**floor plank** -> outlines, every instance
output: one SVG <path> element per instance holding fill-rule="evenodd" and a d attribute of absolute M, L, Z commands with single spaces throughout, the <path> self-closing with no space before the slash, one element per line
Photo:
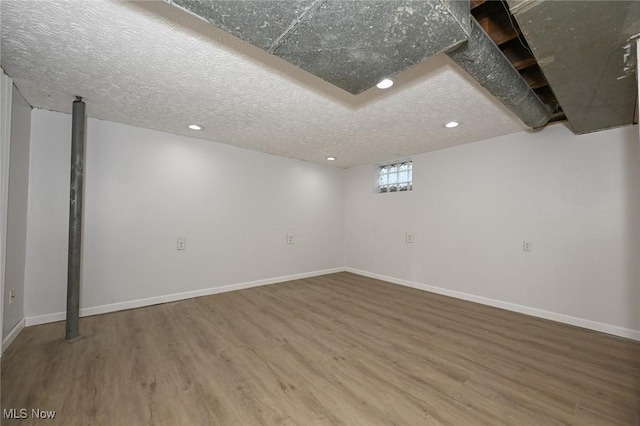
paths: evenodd
<path fill-rule="evenodd" d="M 543 425 L 640 425 L 640 343 L 633 341 L 375 280 L 346 272 L 81 319 L 81 333 L 88 338 L 72 345 L 63 341 L 63 322 L 25 328 L 2 358 L 0 401 L 3 409 L 37 409 L 56 411 L 56 417 L 46 424 L 75 425 Z M 4 419 L 2 424 L 41 424 L 42 419 Z"/>

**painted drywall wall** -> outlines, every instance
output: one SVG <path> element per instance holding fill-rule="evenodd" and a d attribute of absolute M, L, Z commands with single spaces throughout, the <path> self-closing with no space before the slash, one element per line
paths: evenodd
<path fill-rule="evenodd" d="M 11 124 L 9 180 L 8 195 L 5 281 L 3 315 L 3 339 L 9 335 L 10 331 L 24 320 L 24 285 L 27 221 L 27 207 L 31 111 L 31 107 L 13 85 Z M 9 296 L 12 291 L 14 298 Z"/>
<path fill-rule="evenodd" d="M 140 301 L 136 306 L 173 299 L 161 296 L 180 294 L 186 297 L 240 285 L 343 268 L 344 170 L 332 167 L 269 155 L 212 142 L 92 119 L 88 119 L 87 130 L 81 307 L 87 313 L 134 306 L 129 301 Z M 71 119 L 70 115 L 35 109 L 32 114 L 32 127 L 27 246 L 25 315 L 29 324 L 62 319 L 60 315 L 66 308 L 67 240 Z M 186 251 L 177 251 L 177 238 L 186 238 Z M 287 232 L 294 235 L 295 244 L 287 244 Z"/>
<path fill-rule="evenodd" d="M 6 266 L 6 238 L 7 230 L 9 173 L 10 155 L 10 128 L 12 103 L 11 99 L 13 91 L 11 78 L 5 74 L 1 66 L 0 68 L 0 285 L 0 310 L 3 311 L 4 305 L 5 272 Z M 4 350 L 3 339 L 0 339 L 0 357 Z M 0 323 L 2 323 L 4 315 L 1 311 L 0 314 Z"/>
<path fill-rule="evenodd" d="M 414 191 L 405 193 L 374 194 L 374 165 L 348 169 L 346 181 L 345 254 L 347 269 L 423 288 L 640 339 L 640 246 L 640 169 L 637 125 L 578 136 L 562 125 L 553 125 L 540 131 L 524 132 L 415 156 L 413 160 Z M 405 232 L 414 233 L 414 243 L 405 243 Z M 522 251 L 525 239 L 533 244 L 530 252 Z"/>

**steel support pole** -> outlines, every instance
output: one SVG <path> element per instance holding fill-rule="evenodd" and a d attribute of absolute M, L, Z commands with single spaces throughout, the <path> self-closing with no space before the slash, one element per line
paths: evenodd
<path fill-rule="evenodd" d="M 73 103 L 72 118 L 71 163 L 70 207 L 69 216 L 68 272 L 66 330 L 65 339 L 71 343 L 82 338 L 79 333 L 79 307 L 81 260 L 82 218 L 83 194 L 84 165 L 85 129 L 85 104 L 79 96 Z"/>

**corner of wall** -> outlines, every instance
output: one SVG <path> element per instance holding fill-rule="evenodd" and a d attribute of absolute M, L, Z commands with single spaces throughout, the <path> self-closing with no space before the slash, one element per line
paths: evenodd
<path fill-rule="evenodd" d="M 6 351 L 11 344 L 25 327 L 27 321 L 23 318 L 16 324 L 2 340 L 2 355 Z"/>

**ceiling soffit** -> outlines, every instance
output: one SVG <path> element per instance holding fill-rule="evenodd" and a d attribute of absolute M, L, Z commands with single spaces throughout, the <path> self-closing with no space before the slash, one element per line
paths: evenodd
<path fill-rule="evenodd" d="M 470 18 L 468 1 L 452 1 L 324 0 L 232 1 L 187 0 L 168 0 L 166 1 L 325 80 L 353 94 L 358 94 L 374 86 L 381 80 L 392 76 L 435 55 L 455 48 L 468 39 Z"/>

